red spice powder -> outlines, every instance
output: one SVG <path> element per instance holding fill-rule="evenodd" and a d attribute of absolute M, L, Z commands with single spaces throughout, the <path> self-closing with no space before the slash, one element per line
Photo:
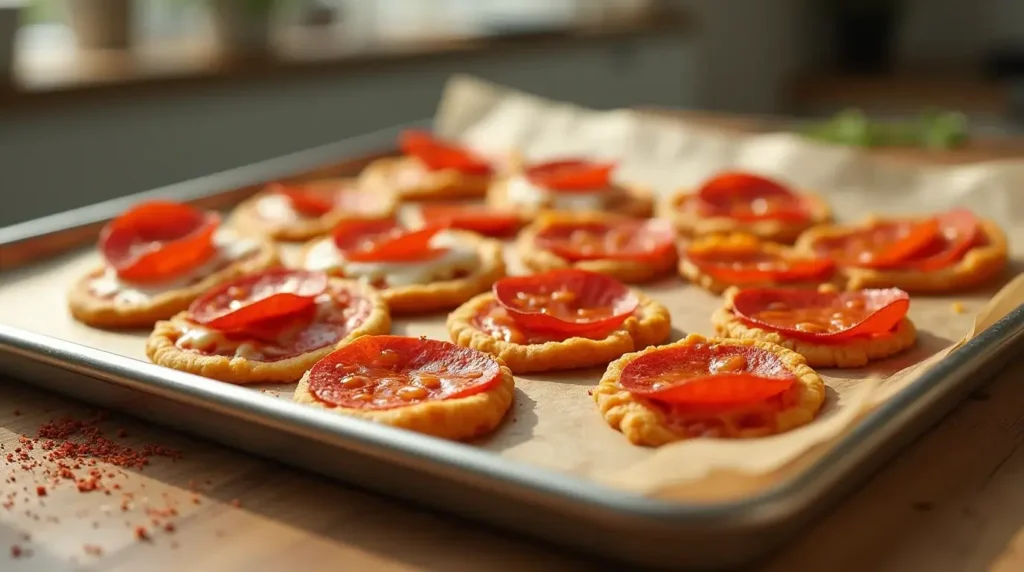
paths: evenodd
<path fill-rule="evenodd" d="M 47 495 L 47 490 L 45 486 L 36 486 L 36 494 L 41 497 Z"/>

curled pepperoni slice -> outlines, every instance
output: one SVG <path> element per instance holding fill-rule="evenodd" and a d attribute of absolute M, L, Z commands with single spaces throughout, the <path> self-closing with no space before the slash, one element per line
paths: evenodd
<path fill-rule="evenodd" d="M 832 261 L 823 257 L 811 257 L 796 255 L 780 249 L 771 249 L 753 239 L 746 239 L 723 242 L 715 238 L 710 238 L 690 245 L 685 252 L 685 257 L 703 273 L 729 284 L 737 285 L 770 282 L 797 282 L 827 279 L 835 269 Z"/>
<path fill-rule="evenodd" d="M 215 213 L 208 213 L 185 204 L 163 201 L 153 201 L 141 204 L 127 211 L 104 227 L 99 240 L 99 247 L 106 260 L 116 271 L 119 277 L 125 280 L 138 283 L 157 283 L 171 280 L 202 265 L 217 253 L 212 238 L 220 223 L 220 216 Z"/>
<path fill-rule="evenodd" d="M 920 252 L 934 242 L 939 232 L 939 219 L 930 218 L 920 221 L 884 221 L 862 229 L 857 229 L 843 235 L 819 238 L 814 245 L 814 250 L 821 255 L 833 259 L 837 265 L 871 268 L 880 268 L 898 266 L 902 262 Z"/>
<path fill-rule="evenodd" d="M 779 183 L 768 178 L 746 173 L 723 173 L 707 181 L 697 192 L 700 209 L 707 216 L 724 216 L 742 221 L 777 220 L 800 222 L 805 221 L 810 217 L 803 199 Z"/>
<path fill-rule="evenodd" d="M 944 268 L 959 261 L 970 248 L 978 241 L 980 234 L 980 223 L 973 213 L 965 209 L 956 209 L 939 215 L 937 219 L 939 230 L 935 237 L 929 245 L 899 263 L 898 266 L 923 271 L 931 271 Z"/>
<path fill-rule="evenodd" d="M 635 293 L 619 281 L 601 274 L 575 269 L 563 269 L 522 277 L 506 277 L 496 282 L 492 289 L 497 301 L 518 324 L 525 329 L 542 332 L 553 332 L 565 335 L 593 335 L 597 332 L 609 331 L 617 327 L 635 312 L 639 304 L 639 300 Z"/>
<path fill-rule="evenodd" d="M 335 205 L 331 198 L 322 192 L 318 192 L 301 185 L 287 185 L 280 183 L 276 183 L 269 186 L 271 191 L 285 196 L 289 201 L 293 209 L 300 214 L 310 217 L 320 217 L 334 209 Z"/>
<path fill-rule="evenodd" d="M 735 296 L 733 304 L 735 313 L 744 321 L 755 326 L 783 333 L 790 337 L 814 341 L 839 341 L 861 336 L 882 335 L 891 332 L 905 317 L 910 305 L 910 299 L 907 293 L 898 289 L 869 289 L 851 292 L 818 292 L 805 290 L 767 289 L 745 289 Z"/>
<path fill-rule="evenodd" d="M 400 148 L 404 154 L 415 157 L 431 170 L 453 169 L 466 174 L 479 175 L 486 175 L 491 174 L 493 169 L 488 161 L 457 145 L 437 139 L 432 135 L 423 131 L 411 130 L 403 133 L 400 137 Z"/>
<path fill-rule="evenodd" d="M 420 213 L 425 225 L 461 229 L 475 232 L 489 236 L 507 236 L 513 234 L 521 225 L 521 218 L 515 213 L 493 209 L 485 206 L 437 203 L 420 206 Z"/>
<path fill-rule="evenodd" d="M 628 219 L 614 219 L 600 222 L 557 221 L 543 227 L 536 237 L 536 245 L 572 262 L 591 260 L 619 260 L 648 261 L 660 259 L 674 251 L 676 234 L 669 221 L 654 219 L 643 221 Z"/>
<path fill-rule="evenodd" d="M 424 402 L 468 397 L 488 390 L 501 381 L 501 370 L 496 360 L 487 354 L 448 342 L 421 338 L 382 335 L 362 337 L 328 355 L 314 365 L 309 374 L 309 390 L 317 398 L 326 403 L 345 408 L 368 410 L 384 410 L 413 405 Z"/>
<path fill-rule="evenodd" d="M 194 301 L 189 308 L 190 317 L 198 323 L 225 332 L 259 333 L 261 337 L 270 336 L 288 318 L 315 308 L 315 298 L 326 290 L 328 279 L 325 273 L 277 269 L 247 276 L 209 291 Z"/>
<path fill-rule="evenodd" d="M 532 183 L 541 187 L 556 191 L 567 192 L 591 192 L 605 190 L 611 183 L 611 173 L 616 165 L 608 163 L 596 163 L 580 160 L 563 160 L 534 165 L 527 169 L 526 176 Z"/>
<path fill-rule="evenodd" d="M 447 249 L 431 247 L 430 241 L 443 227 L 429 227 L 414 231 L 405 231 L 392 219 L 388 220 L 350 220 L 339 223 L 335 228 L 333 235 L 335 244 L 348 260 L 360 262 L 412 262 L 432 260 L 443 254 Z"/>
<path fill-rule="evenodd" d="M 699 343 L 694 345 L 672 347 L 644 354 L 628 363 L 621 371 L 619 384 L 630 393 L 667 403 L 698 408 L 725 409 L 760 403 L 779 395 L 792 387 L 796 378 L 775 353 L 753 346 Z"/>

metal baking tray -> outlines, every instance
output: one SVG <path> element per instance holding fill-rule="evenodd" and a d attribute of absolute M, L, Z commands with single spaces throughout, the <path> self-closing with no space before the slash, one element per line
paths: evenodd
<path fill-rule="evenodd" d="M 512 461 L 476 448 L 332 414 L 226 384 L 209 384 L 194 376 L 86 346 L 0 324 L 0 371 L 34 386 L 73 397 L 410 502 L 481 521 L 594 556 L 636 565 L 691 569 L 726 569 L 760 559 L 846 494 L 910 440 L 928 428 L 1004 364 L 1024 338 L 1023 305 L 947 357 L 917 381 L 865 417 L 820 458 L 796 476 L 755 497 L 735 502 L 695 505 L 661 501 L 608 488 L 586 480 Z M 64 252 L 93 241 L 100 225 L 140 199 L 160 197 L 226 207 L 253 193 L 260 182 L 291 177 L 353 174 L 371 159 L 391 153 L 399 131 L 425 122 L 397 127 L 204 178 L 0 229 L 0 271 Z"/>

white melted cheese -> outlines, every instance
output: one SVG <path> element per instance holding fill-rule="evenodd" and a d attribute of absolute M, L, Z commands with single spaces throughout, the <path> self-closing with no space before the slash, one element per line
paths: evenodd
<path fill-rule="evenodd" d="M 291 222 L 301 220 L 303 217 L 293 207 L 290 199 L 283 194 L 274 192 L 263 196 L 258 199 L 255 204 L 256 214 L 263 219 L 273 221 L 286 221 Z"/>
<path fill-rule="evenodd" d="M 506 187 L 506 198 L 513 205 L 530 209 L 549 208 L 557 210 L 573 211 L 600 210 L 606 208 L 613 194 L 612 189 L 597 190 L 588 192 L 572 193 L 556 192 L 533 184 L 525 177 L 520 175 L 510 178 Z"/>
<path fill-rule="evenodd" d="M 228 263 L 244 257 L 259 249 L 259 243 L 241 237 L 234 232 L 227 229 L 220 229 L 213 235 L 213 242 L 217 250 L 217 254 L 207 262 L 188 273 L 165 283 L 141 285 L 128 282 L 119 278 L 115 269 L 107 267 L 104 273 L 90 281 L 89 286 L 91 292 L 98 297 L 105 298 L 112 297 L 114 303 L 122 305 L 139 305 L 148 303 L 152 298 L 168 291 L 184 288 L 200 280 L 204 277 L 222 268 Z"/>
<path fill-rule="evenodd" d="M 239 341 L 229 339 L 221 332 L 189 322 L 178 325 L 183 332 L 175 344 L 182 349 L 203 351 L 211 354 L 237 357 L 258 361 L 286 356 L 289 351 L 256 341 Z M 317 297 L 317 319 L 321 320 L 335 310 L 334 300 L 328 292 Z"/>
<path fill-rule="evenodd" d="M 448 248 L 445 253 L 432 260 L 420 262 L 359 262 L 346 260 L 330 238 L 320 240 L 309 249 L 303 264 L 304 269 L 318 271 L 339 270 L 343 276 L 371 283 L 384 279 L 389 286 L 405 286 L 451 279 L 460 271 L 472 272 L 480 263 L 475 247 L 461 242 L 456 234 L 441 231 L 431 239 L 430 245 L 435 248 Z"/>

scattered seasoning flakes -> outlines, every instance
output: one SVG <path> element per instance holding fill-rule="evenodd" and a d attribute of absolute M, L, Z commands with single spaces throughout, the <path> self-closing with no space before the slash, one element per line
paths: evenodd
<path fill-rule="evenodd" d="M 18 545 L 12 545 L 10 549 L 10 553 L 12 558 L 20 558 L 23 554 L 23 549 Z"/>
<path fill-rule="evenodd" d="M 168 522 L 163 527 L 166 532 L 171 533 L 175 532 L 176 531 L 176 527 L 173 522 Z"/>
<path fill-rule="evenodd" d="M 92 544 L 86 544 L 83 548 L 86 553 L 93 556 L 101 556 L 103 553 L 102 547 Z"/>
<path fill-rule="evenodd" d="M 13 415 L 16 416 L 20 416 L 21 414 L 20 410 L 18 409 L 14 409 L 13 411 Z"/>
<path fill-rule="evenodd" d="M 236 498 L 231 500 L 231 505 L 235 507 L 241 507 L 241 502 L 240 500 Z"/>
<path fill-rule="evenodd" d="M 47 495 L 47 490 L 45 486 L 40 485 L 36 487 L 36 495 L 42 497 Z"/>
<path fill-rule="evenodd" d="M 135 529 L 135 536 L 138 540 L 145 541 L 151 540 L 147 530 L 144 526 L 137 526 Z"/>

